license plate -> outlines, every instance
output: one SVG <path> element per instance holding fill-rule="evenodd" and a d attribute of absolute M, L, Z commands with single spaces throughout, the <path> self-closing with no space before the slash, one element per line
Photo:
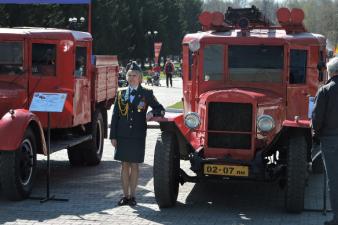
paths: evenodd
<path fill-rule="evenodd" d="M 249 171 L 248 166 L 244 166 L 226 165 L 222 165 L 208 164 L 204 164 L 204 174 L 213 175 L 235 176 L 242 177 L 247 177 L 249 173 Z"/>

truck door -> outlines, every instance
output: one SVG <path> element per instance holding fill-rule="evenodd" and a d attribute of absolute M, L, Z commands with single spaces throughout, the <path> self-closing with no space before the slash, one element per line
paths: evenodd
<path fill-rule="evenodd" d="M 192 53 L 189 49 L 188 45 L 184 45 L 183 48 L 183 66 L 182 70 L 183 74 L 183 90 L 184 90 L 183 94 L 184 100 L 184 104 L 185 110 L 186 112 L 191 111 L 191 101 L 193 97 L 192 94 L 192 78 L 193 70 L 192 72 L 193 57 Z"/>
<path fill-rule="evenodd" d="M 75 125 L 84 124 L 90 122 L 91 118 L 91 105 L 90 90 L 91 92 L 90 85 L 90 73 L 89 69 L 90 61 L 89 57 L 86 57 L 91 54 L 88 52 L 88 48 L 84 45 L 85 46 L 77 46 L 75 50 L 75 55 L 74 86 L 74 90 L 73 109 L 74 119 L 73 123 L 75 127 Z"/>
<path fill-rule="evenodd" d="M 47 40 L 49 41 L 43 40 L 32 40 L 31 47 L 31 66 L 30 64 L 31 70 L 31 75 L 29 78 L 29 101 L 30 103 L 34 92 L 55 92 L 55 88 L 58 84 L 57 73 L 56 69 L 57 59 L 56 55 L 57 51 L 57 43 L 53 41 Z"/>
<path fill-rule="evenodd" d="M 287 91 L 287 119 L 294 120 L 295 116 L 299 116 L 299 119 L 308 119 L 308 104 L 307 104 L 309 96 L 307 83 L 308 79 L 308 72 L 309 74 L 308 67 L 309 49 L 306 47 L 293 47 L 290 49 L 289 60 L 289 75 Z"/>

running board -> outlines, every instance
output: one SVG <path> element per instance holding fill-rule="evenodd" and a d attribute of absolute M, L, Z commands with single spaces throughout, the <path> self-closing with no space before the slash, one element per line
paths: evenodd
<path fill-rule="evenodd" d="M 69 148 L 90 140 L 92 139 L 92 135 L 87 135 L 85 136 L 68 138 L 68 139 L 53 140 L 53 142 L 51 139 L 50 149 L 50 153 L 52 153 L 61 150 Z"/>

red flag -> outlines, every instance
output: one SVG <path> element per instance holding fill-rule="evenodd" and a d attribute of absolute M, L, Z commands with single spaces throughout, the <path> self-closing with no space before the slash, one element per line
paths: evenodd
<path fill-rule="evenodd" d="M 155 42 L 154 45 L 155 59 L 155 64 L 158 64 L 158 59 L 159 57 L 162 44 L 162 42 Z"/>

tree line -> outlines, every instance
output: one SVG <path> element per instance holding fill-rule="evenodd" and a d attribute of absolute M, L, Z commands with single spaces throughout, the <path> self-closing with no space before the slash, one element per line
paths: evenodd
<path fill-rule="evenodd" d="M 323 34 L 329 39 L 328 47 L 332 49 L 338 42 L 338 0 L 268 0 L 145 0 L 92 0 L 92 33 L 94 40 L 93 50 L 95 54 L 116 54 L 121 62 L 125 63 L 130 59 L 138 59 L 144 62 L 149 56 L 153 57 L 153 42 L 163 42 L 161 56 L 180 55 L 181 51 L 181 41 L 185 34 L 201 30 L 198 21 L 198 15 L 204 10 L 225 12 L 229 6 L 234 7 L 248 7 L 255 5 L 272 21 L 276 23 L 275 11 L 280 7 L 301 8 L 305 11 L 305 25 L 310 32 Z M 25 5 L 1 4 L 0 9 L 0 27 L 31 26 L 66 28 L 70 26 L 69 18 L 87 17 L 87 5 Z M 86 30 L 87 20 L 82 24 L 78 24 L 78 29 Z"/>
<path fill-rule="evenodd" d="M 149 56 L 153 57 L 154 53 L 153 45 L 155 41 L 162 42 L 161 56 L 164 57 L 171 55 L 179 55 L 181 50 L 181 41 L 185 34 L 198 31 L 200 27 L 197 16 L 201 13 L 203 0 L 94 0 L 92 3 L 92 21 L 93 49 L 95 54 L 118 54 L 119 60 L 125 64 L 130 59 L 139 59 L 143 63 Z M 83 5 L 17 5 L 10 4 L 6 5 L 0 5 L 0 27 L 31 26 L 66 28 L 70 26 L 69 18 L 74 18 L 87 17 L 88 11 L 87 6 Z M 81 30 L 86 30 L 87 24 L 87 20 L 82 24 L 78 24 L 77 28 Z"/>

